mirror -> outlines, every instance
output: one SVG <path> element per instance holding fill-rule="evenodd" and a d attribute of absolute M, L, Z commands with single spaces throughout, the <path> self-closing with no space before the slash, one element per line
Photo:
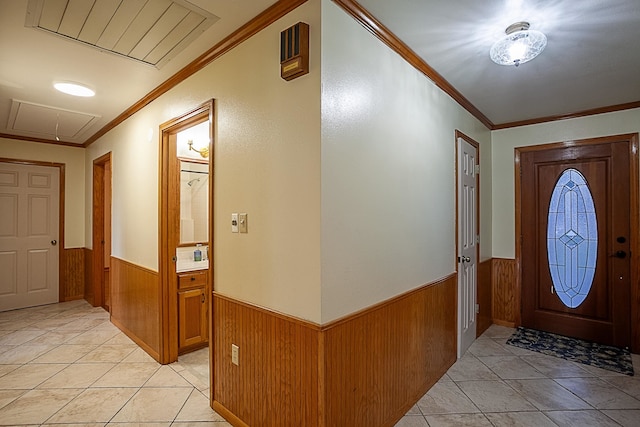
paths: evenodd
<path fill-rule="evenodd" d="M 185 160 L 180 160 L 180 245 L 208 242 L 209 230 L 208 212 L 209 202 L 209 164 L 200 162 Z"/>

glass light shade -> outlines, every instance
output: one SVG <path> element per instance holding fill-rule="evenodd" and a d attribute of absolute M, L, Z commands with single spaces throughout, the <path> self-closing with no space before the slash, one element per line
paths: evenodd
<path fill-rule="evenodd" d="M 522 30 L 507 34 L 501 39 L 494 43 L 490 50 L 490 58 L 496 63 L 500 65 L 513 65 L 517 66 L 533 59 L 543 51 L 547 43 L 547 38 L 543 33 L 533 30 Z"/>
<path fill-rule="evenodd" d="M 59 91 L 70 95 L 82 97 L 91 97 L 95 95 L 95 91 L 85 86 L 76 83 L 68 82 L 58 82 L 54 84 L 54 88 Z"/>

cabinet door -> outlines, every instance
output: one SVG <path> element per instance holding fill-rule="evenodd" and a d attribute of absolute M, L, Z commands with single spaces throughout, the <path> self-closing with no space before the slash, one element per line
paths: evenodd
<path fill-rule="evenodd" d="M 191 289 L 193 290 L 182 291 L 178 293 L 179 305 L 179 349 L 207 342 L 208 338 L 207 317 L 207 298 L 205 288 Z"/>

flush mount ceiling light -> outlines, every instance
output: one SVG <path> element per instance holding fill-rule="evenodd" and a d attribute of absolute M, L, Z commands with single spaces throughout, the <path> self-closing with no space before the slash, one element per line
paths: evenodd
<path fill-rule="evenodd" d="M 71 95 L 81 97 L 91 97 L 95 95 L 95 91 L 83 85 L 77 83 L 69 82 L 54 82 L 54 88 L 59 91 Z"/>
<path fill-rule="evenodd" d="M 500 65 L 515 65 L 516 67 L 533 59 L 543 51 L 547 43 L 547 38 L 543 33 L 533 30 L 529 30 L 530 24 L 527 22 L 518 22 L 509 26 L 505 31 L 506 35 L 494 43 L 490 50 L 490 58 L 496 63 Z"/>

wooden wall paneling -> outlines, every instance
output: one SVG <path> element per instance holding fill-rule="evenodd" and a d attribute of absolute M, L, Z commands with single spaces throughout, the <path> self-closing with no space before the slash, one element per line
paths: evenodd
<path fill-rule="evenodd" d="M 111 257 L 111 321 L 128 336 L 155 359 L 160 362 L 160 314 L 158 308 L 160 304 L 160 294 L 158 273 L 115 257 Z"/>
<path fill-rule="evenodd" d="M 92 279 L 93 281 L 93 250 L 88 248 L 84 248 L 84 298 L 89 304 L 94 305 L 93 290 Z"/>
<path fill-rule="evenodd" d="M 492 258 L 479 263 L 478 268 L 478 274 L 477 301 L 479 305 L 479 312 L 477 318 L 477 327 L 476 336 L 478 337 L 488 329 L 493 322 L 493 297 L 492 274 Z"/>
<path fill-rule="evenodd" d="M 520 308 L 516 306 L 516 261 L 513 259 L 493 258 L 492 263 L 492 277 L 493 287 L 492 291 L 493 299 L 492 303 L 493 311 L 493 322 L 500 325 L 511 327 L 516 326 L 517 318 L 517 310 L 519 313 Z"/>
<path fill-rule="evenodd" d="M 214 292 L 213 297 L 213 321 L 214 327 L 212 348 L 214 361 L 212 407 L 236 425 L 265 426 L 319 426 L 319 395 L 318 358 L 320 329 L 317 325 L 285 316 L 257 307 L 230 299 Z M 239 346 L 239 366 L 233 365 L 231 357 L 231 344 Z"/>
<path fill-rule="evenodd" d="M 325 367 L 325 377 L 324 390 L 326 426 L 393 426 L 447 370 L 456 361 L 456 298 L 457 276 L 453 274 L 444 279 L 378 305 L 348 318 L 324 327 Z"/>
<path fill-rule="evenodd" d="M 456 361 L 456 300 L 457 276 L 453 274 L 445 278 L 322 327 L 232 299 L 214 292 L 211 341 L 212 361 L 212 407 L 234 425 L 243 426 L 393 426 L 447 370 Z M 231 344 L 239 346 L 239 365 L 233 365 L 231 358 Z"/>
<path fill-rule="evenodd" d="M 85 290 L 85 248 L 72 248 L 70 249 L 64 249 L 63 260 L 63 268 L 64 272 L 62 276 L 64 280 L 60 285 L 62 288 L 62 301 L 69 301 L 84 298 Z"/>

